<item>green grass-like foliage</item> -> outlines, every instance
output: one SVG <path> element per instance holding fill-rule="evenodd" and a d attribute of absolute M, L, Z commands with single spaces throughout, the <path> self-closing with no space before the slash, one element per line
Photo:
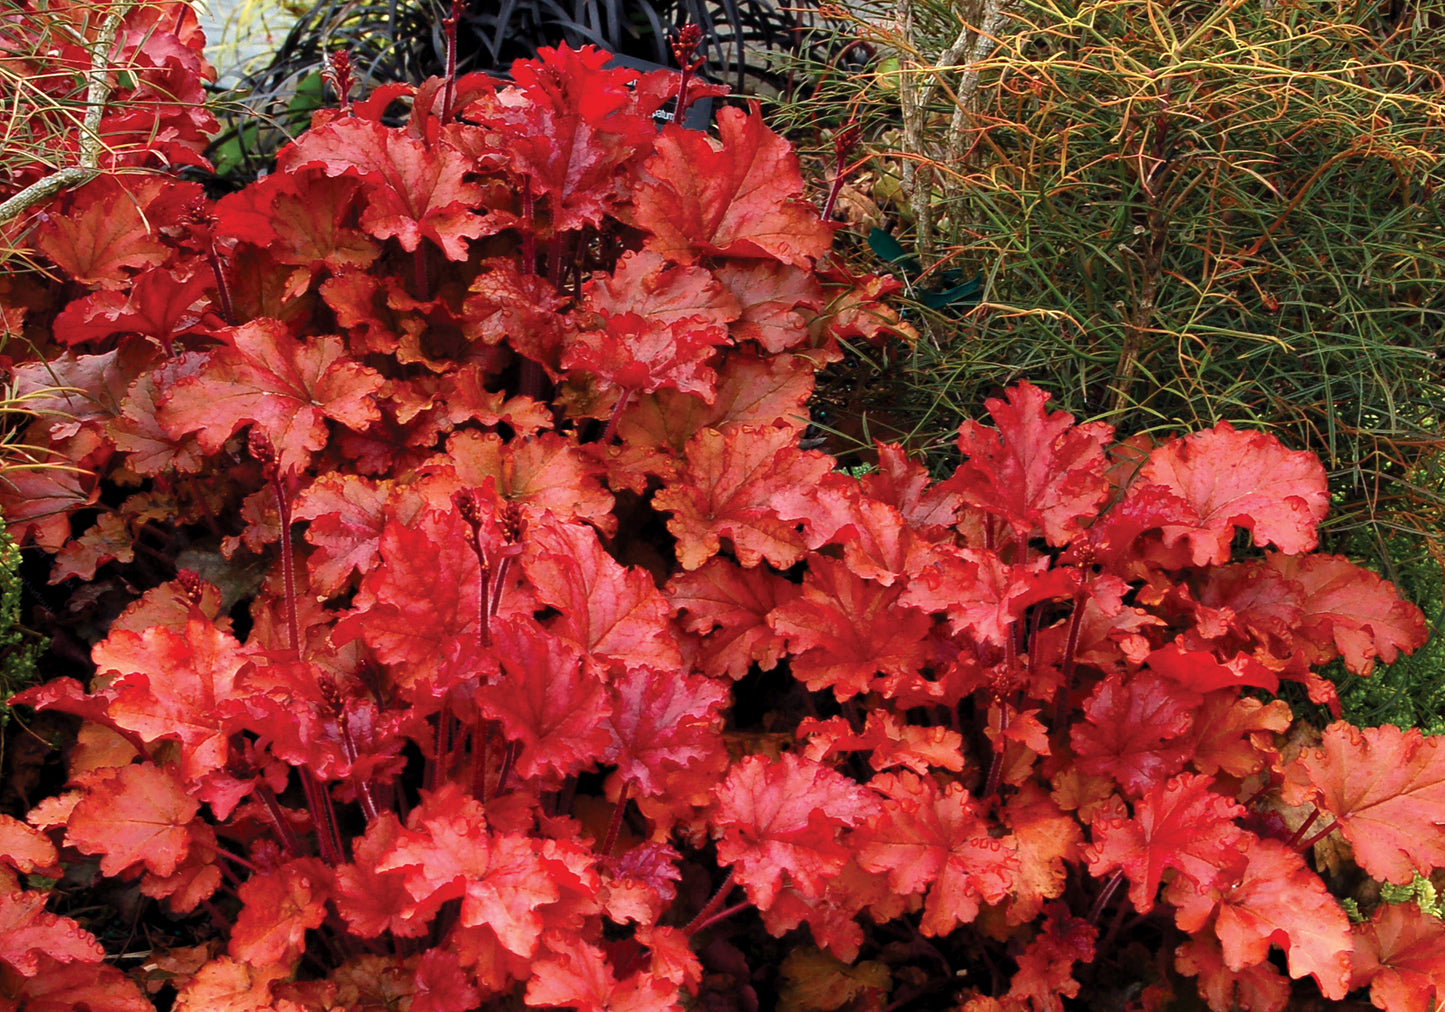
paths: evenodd
<path fill-rule="evenodd" d="M 1436 356 L 1445 322 L 1445 231 L 1440 200 L 1445 171 L 1445 106 L 1424 46 L 1442 46 L 1402 26 L 1385 38 L 1369 10 L 1342 17 L 1336 4 L 1159 3 L 1154 0 L 1021 2 L 978 71 L 976 101 L 961 111 L 938 89 L 926 150 L 907 153 L 931 162 L 942 254 L 965 272 L 981 269 L 989 281 L 985 306 L 961 319 L 934 320 L 919 381 L 965 416 L 987 391 L 1023 374 L 1053 387 L 1070 409 L 1136 430 L 1226 420 L 1269 428 L 1320 453 L 1362 500 L 1407 494 L 1400 479 L 1439 445 L 1445 390 Z"/>
<path fill-rule="evenodd" d="M 1325 546 L 1368 561 L 1439 605 L 1442 485 L 1429 477 L 1441 463 L 1445 379 L 1437 353 L 1445 342 L 1445 113 L 1439 69 L 1445 50 L 1445 4 L 1431 0 L 1404 11 L 1378 3 L 1165 3 L 1155 0 L 901 2 L 856 6 L 853 33 L 878 56 L 872 77 L 838 75 L 822 86 L 834 109 L 855 109 L 882 178 L 874 190 L 898 239 L 938 275 L 984 276 L 982 305 L 931 312 L 921 299 L 911 315 L 925 337 L 895 375 L 903 404 L 893 410 L 921 447 L 947 447 L 952 428 L 1002 385 L 1024 376 L 1052 391 L 1067 410 L 1136 433 L 1228 422 L 1273 431 L 1289 444 L 1317 452 L 1329 468 L 1335 503 Z M 1386 677 L 1358 695 L 1363 711 L 1426 718 L 1442 708 L 1438 659 L 1425 652 L 1404 682 Z"/>

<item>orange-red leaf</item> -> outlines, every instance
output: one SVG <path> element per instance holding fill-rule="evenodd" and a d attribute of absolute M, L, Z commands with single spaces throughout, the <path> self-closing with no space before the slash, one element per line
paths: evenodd
<path fill-rule="evenodd" d="M 1303 752 L 1287 770 L 1286 799 L 1292 803 L 1314 802 L 1339 823 L 1340 830 L 1353 847 L 1355 860 L 1365 872 L 1376 879 L 1402 885 L 1445 865 L 1445 753 L 1439 738 L 1423 736 L 1416 728 L 1404 732 L 1394 726 L 1360 729 L 1338 721 L 1325 729 L 1320 748 Z"/>
<path fill-rule="evenodd" d="M 104 875 L 115 877 L 140 866 L 161 877 L 171 875 L 188 854 L 191 838 L 189 825 L 199 809 L 199 802 L 188 794 L 173 770 L 146 763 L 102 771 L 86 784 L 83 797 L 72 811 L 67 826 L 66 843 L 86 853 L 101 855 L 100 868 Z"/>

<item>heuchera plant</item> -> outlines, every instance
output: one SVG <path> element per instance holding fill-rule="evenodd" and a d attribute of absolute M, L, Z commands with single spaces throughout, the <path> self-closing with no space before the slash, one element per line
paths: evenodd
<path fill-rule="evenodd" d="M 219 201 L 166 175 L 107 175 L 57 201 L 33 235 L 58 276 L 52 334 L 66 352 L 13 369 L 19 387 L 69 386 L 31 436 L 96 477 L 40 472 L 0 496 L 14 531 L 54 554 L 53 581 L 86 584 L 160 554 L 174 575 L 139 592 L 94 646 L 91 683 L 59 678 L 16 700 L 81 718 L 66 791 L 0 824 L 0 995 L 10 1008 L 203 1009 L 684 1009 L 702 991 L 741 1002 L 766 975 L 727 941 L 748 922 L 793 942 L 776 982 L 789 1008 L 1060 1009 L 1084 987 L 1107 992 L 1131 963 L 1131 1007 L 1156 1009 L 1188 977 L 1213 1009 L 1283 1009 L 1304 980 L 1331 1001 L 1357 991 L 1389 1010 L 1431 1009 L 1445 994 L 1445 926 L 1411 905 L 1374 905 L 1353 925 L 1342 906 L 1365 878 L 1402 885 L 1445 864 L 1445 752 L 1418 733 L 1299 722 L 1275 691 L 1292 681 L 1327 706 L 1334 694 L 1314 669 L 1336 658 L 1360 674 L 1423 641 L 1423 618 L 1379 578 L 1339 557 L 1311 554 L 1328 497 L 1318 461 L 1228 425 L 1150 446 L 1047 409 L 1047 394 L 1023 382 L 960 430 L 961 467 L 936 483 L 897 446 L 878 446 L 878 469 L 857 479 L 801 443 L 813 373 L 847 340 L 886 339 L 885 280 L 851 277 L 828 256 L 832 230 L 805 201 L 796 157 L 753 110 L 722 109 L 713 138 L 652 119 L 678 93 L 678 75 L 607 69 L 605 54 L 562 48 L 516 66 L 512 85 L 464 76 L 352 99 L 344 60 L 331 75 L 343 102 L 282 153 L 277 172 Z M 197 945 L 151 956 L 129 976 L 37 884 L 85 857 L 192 923 Z"/>

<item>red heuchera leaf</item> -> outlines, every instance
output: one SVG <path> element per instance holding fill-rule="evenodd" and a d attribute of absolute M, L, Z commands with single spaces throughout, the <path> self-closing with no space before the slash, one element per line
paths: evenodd
<path fill-rule="evenodd" d="M 542 433 L 532 438 L 504 440 L 495 434 L 464 430 L 453 435 L 448 442 L 446 457 L 435 458 L 437 464 L 450 463 L 464 486 L 482 487 L 491 478 L 500 496 L 523 507 L 525 512 L 534 516 L 548 510 L 558 521 L 585 520 L 607 533 L 613 533 L 617 520 L 612 512 L 614 499 L 597 480 L 598 466 L 579 449 L 575 441 L 556 433 Z"/>
<path fill-rule="evenodd" d="M 789 752 L 774 760 L 749 755 L 734 766 L 716 793 L 717 808 L 712 820 L 718 834 L 717 848 L 720 862 L 733 865 L 737 879 L 757 907 L 767 909 L 786 883 L 808 896 L 821 896 L 829 877 L 842 869 L 851 852 L 840 839 L 843 829 L 856 826 L 879 811 L 879 803 L 859 786 L 835 771 Z"/>
<path fill-rule="evenodd" d="M 406 887 L 414 902 L 402 913 L 410 919 L 430 917 L 445 901 L 461 899 L 460 922 L 465 927 L 489 926 L 506 949 L 525 958 L 534 954 L 545 922 L 539 911 L 562 896 L 549 865 L 535 852 L 533 841 L 521 835 L 490 832 L 482 805 L 451 784 L 429 795 L 413 811 L 390 853 L 376 864 L 377 871 L 404 870 Z"/>
<path fill-rule="evenodd" d="M 380 540 L 389 513 L 404 524 L 414 517 L 394 515 L 394 510 L 385 509 L 393 486 L 391 482 L 375 482 L 360 476 L 329 473 L 319 478 L 299 494 L 292 510 L 293 521 L 310 521 L 304 537 L 317 549 L 307 557 L 309 584 L 314 591 L 330 596 L 345 586 L 353 572 L 363 575 L 371 570 L 380 557 Z"/>
<path fill-rule="evenodd" d="M 715 397 L 716 374 L 707 364 L 716 346 L 729 342 L 724 328 L 696 325 L 684 320 L 671 328 L 631 312 L 607 317 L 603 329 L 582 331 L 562 357 L 561 364 L 564 369 L 591 373 L 611 386 L 627 391 L 653 392 L 667 387 L 696 395 L 710 403 Z"/>
<path fill-rule="evenodd" d="M 380 418 L 373 398 L 384 382 L 378 373 L 347 358 L 340 338 L 323 334 L 300 342 L 277 320 L 261 319 L 230 330 L 226 336 L 228 346 L 215 350 L 201 375 L 180 380 L 162 400 L 160 421 L 174 438 L 194 431 L 205 452 L 214 453 L 245 423 L 254 423 L 272 440 L 281 472 L 306 469 L 312 454 L 328 445 L 328 418 L 357 431 Z"/>
<path fill-rule="evenodd" d="M 143 873 L 140 885 L 141 894 L 156 899 L 165 899 L 171 911 L 178 914 L 191 913 L 205 900 L 215 894 L 222 882 L 222 871 L 218 864 L 218 842 L 213 828 L 207 823 L 194 821 L 189 825 L 190 841 L 186 856 L 171 875 L 161 876 L 151 872 Z M 213 811 L 219 815 L 226 810 L 213 804 Z"/>
<path fill-rule="evenodd" d="M 132 384 L 121 406 L 120 416 L 108 427 L 116 449 L 126 453 L 126 467 L 141 474 L 156 475 L 169 468 L 184 473 L 195 473 L 201 469 L 205 455 L 194 436 L 173 437 L 161 424 L 159 399 L 171 388 L 182 380 L 203 375 L 209 356 L 200 352 L 186 352 L 172 358 L 139 378 Z"/>
<path fill-rule="evenodd" d="M 730 539 L 739 562 L 746 568 L 753 568 L 763 559 L 782 570 L 800 559 L 805 552 L 797 523 L 780 520 L 771 505 L 773 493 L 800 484 L 814 484 L 832 469 L 832 459 L 815 451 L 800 451 L 792 430 L 740 425 L 725 432 L 703 428 L 688 442 L 683 478 L 659 491 L 654 498 L 655 507 L 673 513 L 666 525 L 678 540 L 677 557 L 685 569 L 696 569 L 720 550 L 722 536 Z"/>
<path fill-rule="evenodd" d="M 1353 847 L 1355 862 L 1372 878 L 1397 884 L 1409 884 L 1417 872 L 1423 876 L 1445 865 L 1445 753 L 1439 738 L 1426 738 L 1416 729 L 1404 731 L 1392 726 L 1359 729 L 1340 721 L 1325 728 L 1320 748 L 1305 751 L 1286 769 L 1285 800 L 1292 804 L 1313 802 L 1337 821 L 1340 830 Z"/>
<path fill-rule="evenodd" d="M 106 694 L 111 698 L 107 716 L 117 727 L 133 733 L 147 743 L 176 738 L 181 743 L 181 775 L 190 783 L 225 765 L 230 731 L 224 728 L 218 704 L 234 694 L 237 674 L 244 662 L 239 642 L 198 613 L 189 616 L 183 633 L 159 625 L 147 627 L 139 634 L 121 628 L 91 651 L 100 674 L 116 673 Z"/>
<path fill-rule="evenodd" d="M 484 268 L 470 285 L 463 307 L 474 339 L 493 345 L 505 342 L 518 353 L 540 364 L 555 378 L 560 376 L 559 354 L 569 335 L 575 328 L 570 315 L 560 312 L 567 304 L 552 282 L 541 276 L 522 274 L 511 260 L 484 262 Z"/>
<path fill-rule="evenodd" d="M 676 574 L 663 591 L 673 608 L 688 614 L 682 621 L 684 629 L 703 635 L 697 663 L 703 673 L 713 677 L 726 676 L 735 680 L 743 677 L 754 663 L 764 670 L 772 670 L 785 652 L 784 640 L 767 625 L 767 614 L 799 593 L 797 586 L 761 567 L 746 571 L 725 558 L 713 557 L 697 570 Z"/>
<path fill-rule="evenodd" d="M 540 48 L 535 59 L 514 64 L 513 78 L 521 92 L 506 92 L 468 107 L 464 114 L 495 129 L 493 144 L 504 152 L 512 170 L 528 179 L 536 196 L 548 195 L 552 228 L 558 232 L 598 225 L 616 202 L 622 177 L 617 169 L 653 141 L 656 129 L 651 117 L 657 103 L 632 87 L 639 75 L 625 68 L 606 68 L 611 54 L 591 47 L 576 51 L 565 45 Z"/>
<path fill-rule="evenodd" d="M 1276 673 L 1248 656 L 1238 654 L 1221 663 L 1210 652 L 1185 650 L 1177 643 L 1170 643 L 1152 652 L 1144 659 L 1150 670 L 1173 681 L 1189 692 L 1203 694 L 1226 688 L 1260 688 L 1272 693 L 1278 690 L 1279 678 Z"/>
<path fill-rule="evenodd" d="M 55 963 L 101 964 L 105 952 L 95 938 L 72 919 L 45 912 L 46 894 L 36 891 L 0 891 L 0 963 L 9 967 L 23 977 L 34 977 L 39 973 L 44 957 Z"/>
<path fill-rule="evenodd" d="M 791 672 L 814 692 L 830 687 L 841 702 L 868 690 L 875 674 L 904 676 L 926 665 L 933 652 L 929 638 L 933 623 L 929 616 L 899 604 L 901 588 L 889 588 L 857 578 L 841 561 L 818 556 L 810 565 L 799 595 L 775 608 L 768 616 L 769 627 L 786 638 L 792 655 Z"/>
<path fill-rule="evenodd" d="M 355 224 L 366 203 L 361 194 L 369 188 L 359 179 L 351 176 L 329 177 L 321 165 L 289 172 L 280 172 L 264 177 L 241 191 L 221 198 L 217 203 L 218 231 L 261 247 L 278 263 L 303 267 L 311 277 L 328 268 L 335 274 L 348 268 L 365 269 L 380 255 L 381 245 L 364 234 Z"/>
<path fill-rule="evenodd" d="M 154 182 L 139 182 L 156 178 L 102 174 L 69 193 L 64 206 L 55 213 L 42 215 L 42 223 L 34 234 L 35 248 L 78 282 L 108 288 L 122 288 L 136 270 L 158 266 L 166 261 L 170 252 L 151 232 L 143 212 L 144 204 L 154 192 Z"/>
<path fill-rule="evenodd" d="M 196 272 L 183 277 L 159 267 L 139 274 L 125 291 L 102 290 L 72 302 L 57 316 L 53 326 L 54 338 L 67 345 L 98 341 L 122 334 L 136 334 L 151 338 L 161 347 L 168 347 L 179 337 L 189 334 L 210 334 L 222 323 L 211 311 L 212 305 L 208 292 L 216 285 L 209 273 Z"/>
<path fill-rule="evenodd" d="M 715 347 L 731 342 L 727 324 L 738 316 L 737 300 L 704 268 L 672 266 L 654 252 L 629 253 L 620 260 L 612 276 L 596 274 L 585 290 L 591 307 L 603 315 L 603 328 L 581 330 L 561 358 L 562 368 L 588 371 L 621 389 L 649 393 L 665 387 L 695 394 L 710 404 L 715 398 L 716 373 L 707 365 Z"/>
<path fill-rule="evenodd" d="M 1045 902 L 1061 896 L 1067 884 L 1071 866 L 1077 865 L 1082 835 L 1078 819 L 1060 808 L 1056 801 L 1037 784 L 1025 782 L 1002 809 L 1001 816 L 1013 835 L 1018 863 L 1007 900 L 1007 924 L 1018 925 L 1034 920 L 1044 908 Z"/>
<path fill-rule="evenodd" d="M 109 877 L 119 876 L 138 866 L 160 876 L 170 876 L 187 855 L 191 837 L 189 825 L 199 809 L 199 802 L 188 794 L 173 770 L 147 763 L 100 771 L 84 788 L 83 796 L 71 813 L 67 825 L 66 844 L 87 853 L 101 855 L 100 871 Z"/>
<path fill-rule="evenodd" d="M 943 488 L 945 483 L 932 481 L 926 468 L 910 458 L 900 445 L 878 443 L 876 447 L 878 458 L 878 469 L 863 476 L 861 483 L 864 493 L 871 498 L 892 506 L 912 529 L 925 537 L 930 537 L 936 530 L 953 525 L 962 499 L 961 494 Z"/>
<path fill-rule="evenodd" d="M 71 536 L 70 515 L 77 509 L 94 503 L 98 496 L 98 483 L 94 475 L 76 470 L 62 459 L 45 462 L 61 466 L 32 469 L 12 469 L 0 484 L 0 513 L 12 538 L 19 544 L 30 542 L 52 552 L 60 550 Z"/>
<path fill-rule="evenodd" d="M 722 108 L 716 117 L 720 143 L 716 147 L 706 134 L 672 125 L 664 127 L 644 168 L 653 179 L 640 185 L 634 195 L 636 224 L 652 233 L 645 246 L 679 263 L 690 264 L 707 255 L 772 259 L 806 268 L 830 249 L 832 233 L 812 206 L 800 198 L 804 190 L 796 156 L 788 142 L 764 126 L 757 102 L 747 114 L 735 108 Z"/>
<path fill-rule="evenodd" d="M 611 964 L 599 947 L 572 939 L 554 938 L 551 942 L 552 955 L 535 961 L 524 999 L 529 1006 L 574 1008 L 577 1012 L 681 1012 L 676 984 L 656 979 L 649 972 L 641 972 L 619 981 Z"/>
<path fill-rule="evenodd" d="M 18 987 L 6 990 L 7 1008 L 22 1009 L 26 1012 L 75 1012 L 82 1009 L 92 1012 L 154 1012 L 154 1006 L 142 994 L 138 987 L 117 968 L 100 962 L 65 962 L 42 955 L 35 975 L 19 983 Z"/>
<path fill-rule="evenodd" d="M 957 493 L 964 501 L 1004 520 L 1016 536 L 1026 537 L 1041 533 L 1051 546 L 1063 546 L 1078 536 L 1085 522 L 1094 519 L 1110 493 L 1103 447 L 1112 434 L 1112 427 L 1102 423 L 1076 425 L 1072 414 L 1045 411 L 1050 395 L 1024 381 L 1009 390 L 1004 401 L 993 397 L 985 402 L 997 428 L 989 428 L 968 420 L 960 427 L 957 446 L 967 459 L 940 488 Z"/>
<path fill-rule="evenodd" d="M 1235 973 L 1266 962 L 1271 943 L 1286 949 L 1290 977 L 1313 976 L 1326 999 L 1341 1000 L 1349 988 L 1352 944 L 1348 919 L 1317 874 L 1308 868 L 1300 854 L 1280 841 L 1257 838 L 1222 871 L 1214 883 L 1202 891 L 1186 879 L 1177 879 L 1167 888 L 1165 897 L 1175 908 L 1176 925 L 1189 934 L 1201 933 L 1213 917 L 1213 932 L 1219 940 L 1225 965 Z"/>
<path fill-rule="evenodd" d="M 478 611 L 480 572 L 477 558 L 467 544 L 472 532 L 455 512 L 429 513 L 410 524 L 388 519 L 379 542 L 382 562 L 364 578 L 354 602 L 355 611 L 335 625 L 331 639 L 340 645 L 361 638 L 390 669 L 394 683 L 413 703 L 445 692 L 456 678 L 476 676 L 495 667 L 481 646 Z"/>
<path fill-rule="evenodd" d="M 1185 975 L 1198 977 L 1200 994 L 1213 1012 L 1232 1012 L 1246 1008 L 1252 1012 L 1284 1012 L 1291 996 L 1290 981 L 1269 962 L 1261 963 L 1236 970 L 1227 965 L 1218 940 L 1208 935 L 1197 935 L 1176 948 L 1175 968 Z"/>
<path fill-rule="evenodd" d="M 1201 774 L 1212 775 L 1221 771 L 1231 777 L 1242 780 L 1276 763 L 1279 755 L 1274 746 L 1275 736 L 1287 732 L 1293 719 L 1289 704 L 1277 699 L 1267 703 L 1252 697 L 1239 697 L 1232 691 L 1225 689 L 1206 694 L 1203 704 L 1196 710 L 1193 727 L 1188 737 L 1193 743 L 1190 756 L 1190 765 Z"/>
<path fill-rule="evenodd" d="M 1375 574 L 1335 555 L 1293 556 L 1270 553 L 1264 563 L 1272 570 L 1301 585 L 1304 590 L 1296 636 L 1310 645 L 1308 662 L 1316 666 L 1340 656 L 1348 670 L 1361 675 L 1370 675 L 1376 658 L 1387 664 L 1393 663 L 1401 651 L 1409 654 L 1423 644 L 1428 634 L 1424 615 L 1416 605 L 1400 599 L 1395 588 Z"/>
<path fill-rule="evenodd" d="M 627 463 L 626 452 L 642 459 L 636 466 L 646 474 L 634 483 L 633 490 L 640 493 L 646 486 L 646 475 L 655 475 L 667 482 L 674 482 L 689 439 L 705 427 L 722 431 L 741 425 L 784 427 L 800 433 L 807 423 L 806 402 L 813 389 L 813 365 L 801 356 L 782 355 L 764 360 L 738 351 L 729 353 L 718 382 L 716 399 L 711 406 L 699 397 L 665 389 L 632 399 L 618 423 L 618 435 L 624 446 L 606 449 L 616 482 L 617 460 Z"/>
<path fill-rule="evenodd" d="M 725 337 L 729 322 L 739 319 L 740 307 L 737 298 L 711 271 L 701 267 L 672 265 L 661 255 L 648 251 L 637 251 L 624 254 L 610 274 L 597 272 L 583 288 L 588 307 L 607 316 L 615 316 L 630 313 L 645 317 L 651 322 L 667 328 L 675 338 L 681 338 L 690 330 L 723 331 Z"/>
<path fill-rule="evenodd" d="M 846 565 L 856 576 L 891 587 L 908 566 L 914 538 L 898 510 L 888 504 L 863 495 L 857 478 L 838 472 L 831 472 L 818 485 L 780 490 L 772 500 L 780 519 L 805 522 L 807 547 L 815 551 L 828 543 L 841 544 Z"/>
<path fill-rule="evenodd" d="M 1351 926 L 1355 942 L 1352 954 L 1351 990 L 1370 986 L 1372 1004 L 1389 1012 L 1434 1012 L 1445 995 L 1445 923 L 1437 917 L 1426 914 L 1414 903 L 1381 904 L 1369 921 Z"/>
<path fill-rule="evenodd" d="M 1129 898 L 1139 913 L 1150 913 L 1165 870 L 1174 869 L 1186 874 L 1201 890 L 1213 882 L 1220 868 L 1237 854 L 1245 834 L 1233 821 L 1246 811 L 1238 804 L 1212 790 L 1212 777 L 1184 774 L 1157 785 L 1135 802 L 1132 819 L 1103 818 L 1093 821 L 1092 832 L 1094 843 L 1083 851 L 1091 874 L 1101 879 L 1117 868 L 1123 870 L 1130 881 Z"/>
<path fill-rule="evenodd" d="M 1085 720 L 1075 723 L 1069 732 L 1080 770 L 1090 775 L 1110 775 L 1130 794 L 1137 798 L 1180 770 L 1188 755 L 1188 732 L 1201 697 L 1144 672 L 1128 678 L 1115 674 L 1103 680 L 1084 704 Z"/>
<path fill-rule="evenodd" d="M 257 966 L 280 964 L 292 965 L 304 950 L 304 933 L 319 926 L 327 916 L 327 899 L 330 894 L 330 870 L 316 858 L 301 858 L 288 861 L 276 868 L 255 874 L 239 887 L 236 894 L 243 904 L 232 928 L 228 951 L 235 959 Z"/>
<path fill-rule="evenodd" d="M 415 979 L 415 993 L 408 1012 L 466 1012 L 478 1006 L 482 992 L 472 982 L 460 964 L 461 954 L 449 948 L 433 948 L 425 951 L 418 961 Z"/>
<path fill-rule="evenodd" d="M 604 551 L 593 529 L 575 524 L 553 524 L 533 530 L 521 563 L 540 600 L 558 609 L 563 614 L 548 624 L 551 631 L 576 643 L 590 654 L 620 667 L 650 666 L 665 670 L 681 667 L 681 657 L 667 632 L 670 608 L 646 571 L 638 567 L 623 567 Z"/>
<path fill-rule="evenodd" d="M 403 938 L 423 935 L 428 929 L 428 919 L 408 916 L 403 913 L 410 905 L 411 895 L 405 887 L 405 873 L 399 870 L 379 871 L 376 866 L 393 850 L 404 829 L 391 811 L 383 811 L 353 843 L 353 862 L 336 868 L 334 882 L 334 901 L 337 909 L 353 933 L 362 938 L 375 938 L 387 932 Z"/>
<path fill-rule="evenodd" d="M 44 874 L 55 872 L 55 877 L 59 877 L 58 854 L 50 839 L 25 823 L 9 815 L 0 814 L 0 866 L 7 866 L 26 875 L 38 871 Z M 4 878 L 0 876 L 0 883 L 4 883 Z M 4 885 L 0 885 L 1 893 Z"/>
<path fill-rule="evenodd" d="M 1316 528 L 1328 509 L 1328 491 L 1324 468 L 1312 453 L 1287 451 L 1276 438 L 1264 432 L 1239 432 L 1223 421 L 1213 429 L 1170 441 L 1151 451 L 1128 496 L 1136 495 L 1135 489 L 1157 484 L 1187 503 L 1194 515 L 1162 525 L 1165 548 L 1178 548 L 1186 565 L 1222 564 L 1228 561 L 1235 527 L 1251 530 L 1256 545 L 1272 544 L 1289 555 L 1310 551 L 1317 545 Z"/>
<path fill-rule="evenodd" d="M 617 765 L 617 776 L 643 796 L 655 796 L 664 792 L 667 771 L 706 766 L 722 754 L 722 742 L 718 734 L 729 695 L 726 683 L 688 673 L 643 668 L 630 671 L 615 679 L 610 689 L 613 700 L 610 717 L 603 725 L 610 739 L 596 757 L 603 763 Z"/>
<path fill-rule="evenodd" d="M 1012 841 L 992 838 L 977 805 L 960 783 L 950 783 L 941 793 L 933 780 L 905 772 L 878 776 L 869 785 L 893 801 L 857 835 L 856 858 L 865 871 L 886 872 L 893 891 L 904 894 L 928 891 L 920 931 L 929 936 L 944 936 L 961 923 L 971 923 L 978 915 L 982 903 L 998 904 L 1006 898 L 1019 868 Z"/>
<path fill-rule="evenodd" d="M 329 176 L 358 173 L 365 184 L 361 227 L 375 238 L 396 238 L 404 250 L 415 253 L 423 238 L 430 239 L 453 261 L 467 260 L 469 244 L 465 240 L 488 234 L 498 227 L 473 210 L 484 205 L 484 188 L 463 178 L 473 167 L 472 160 L 442 140 L 430 145 L 407 135 L 403 129 L 392 128 L 358 117 L 348 117 L 309 131 L 277 155 L 278 169 L 291 172 L 312 163 L 322 165 Z"/>
<path fill-rule="evenodd" d="M 804 343 L 809 337 L 806 317 L 798 308 L 809 310 L 809 315 L 823 307 L 824 299 L 821 287 L 814 272 L 770 261 L 726 262 L 713 268 L 714 275 L 734 295 L 742 312 L 730 330 L 735 341 L 752 340 L 768 353 L 775 354 Z"/>
<path fill-rule="evenodd" d="M 796 733 L 799 739 L 808 741 L 803 753 L 810 760 L 822 762 L 842 752 L 871 751 L 869 763 L 876 772 L 902 766 L 919 775 L 926 775 L 932 767 L 959 772 L 964 768 L 963 737 L 958 732 L 939 726 L 928 727 L 904 723 L 901 718 L 886 710 L 870 710 L 863 731 L 855 734 L 846 717 L 837 717 L 821 720 L 809 717 L 800 722 Z"/>
<path fill-rule="evenodd" d="M 605 860 L 603 904 L 609 918 L 620 925 L 632 920 L 640 925 L 655 925 L 664 908 L 676 895 L 676 882 L 682 878 L 678 865 L 681 855 L 669 844 L 649 840 L 634 846 L 615 858 Z M 659 929 L 664 940 L 669 929 Z"/>
<path fill-rule="evenodd" d="M 1039 932 L 1017 959 L 1017 968 L 1008 993 L 1009 998 L 1029 1001 L 1036 1012 L 1063 1012 L 1062 997 L 1077 997 L 1081 984 L 1072 977 L 1074 963 L 1093 961 L 1099 930 L 1087 921 L 1069 914 L 1061 904 L 1046 917 Z"/>
<path fill-rule="evenodd" d="M 535 621 L 518 616 L 510 620 L 492 623 L 493 644 L 501 665 L 500 675 L 479 689 L 475 697 L 482 714 L 501 723 L 507 738 L 522 744 L 514 766 L 520 776 L 529 778 L 549 771 L 559 777 L 576 773 L 593 764 L 610 738 L 603 723 L 611 715 L 606 689 L 595 665 L 573 644 L 540 628 Z"/>
<path fill-rule="evenodd" d="M 1023 565 L 1007 565 L 996 552 L 956 547 L 948 543 L 921 546 L 908 557 L 907 568 L 913 577 L 902 589 L 899 603 L 926 612 L 943 612 L 953 632 L 966 632 L 979 642 L 1001 647 L 1015 632 L 1015 625 L 1028 608 L 1045 600 L 1074 597 L 1080 573 L 1068 567 L 1051 567 L 1047 557 L 1038 557 Z"/>
<path fill-rule="evenodd" d="M 224 955 L 207 961 L 192 978 L 179 987 L 174 1012 L 255 1012 L 273 1009 L 272 984 L 290 976 L 291 970 L 283 964 L 253 966 Z"/>

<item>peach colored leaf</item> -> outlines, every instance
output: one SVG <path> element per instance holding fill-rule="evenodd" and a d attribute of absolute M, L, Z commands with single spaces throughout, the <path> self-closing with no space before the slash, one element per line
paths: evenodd
<path fill-rule="evenodd" d="M 1445 865 L 1445 754 L 1440 738 L 1423 736 L 1417 728 L 1404 731 L 1390 725 L 1361 729 L 1340 721 L 1326 727 L 1319 749 L 1305 750 L 1286 770 L 1285 799 L 1292 805 L 1312 801 L 1338 822 L 1340 831 L 1353 847 L 1355 862 L 1372 878 L 1402 885 Z"/>
<path fill-rule="evenodd" d="M 101 855 L 100 868 L 104 876 L 117 877 L 139 866 L 159 876 L 170 876 L 187 856 L 191 839 L 189 824 L 199 810 L 199 802 L 187 793 L 174 770 L 147 763 L 100 771 L 85 786 L 82 798 L 69 815 L 65 843 L 83 852 Z"/>
<path fill-rule="evenodd" d="M 1256 545 L 1272 544 L 1288 555 L 1311 551 L 1317 543 L 1316 528 L 1328 509 L 1328 491 L 1324 467 L 1312 453 L 1288 451 L 1274 436 L 1261 432 L 1240 432 L 1223 421 L 1212 429 L 1169 441 L 1153 450 L 1140 470 L 1128 496 L 1151 485 L 1159 486 L 1186 502 L 1197 518 L 1162 525 L 1164 545 L 1186 551 L 1186 561 L 1197 566 L 1228 562 L 1235 527 L 1251 530 Z"/>
<path fill-rule="evenodd" d="M 803 187 L 798 160 L 787 141 L 765 127 L 756 101 L 748 114 L 734 108 L 723 108 L 716 117 L 720 142 L 716 147 L 706 134 L 668 124 L 659 136 L 644 169 L 653 178 L 639 186 L 634 197 L 636 225 L 653 234 L 645 241 L 647 248 L 685 265 L 695 263 L 702 256 L 772 259 L 807 268 L 831 247 L 832 231 L 812 205 L 801 199 Z"/>

